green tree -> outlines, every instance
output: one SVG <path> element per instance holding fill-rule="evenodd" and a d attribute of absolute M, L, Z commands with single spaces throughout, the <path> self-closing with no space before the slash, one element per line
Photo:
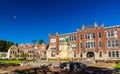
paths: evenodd
<path fill-rule="evenodd" d="M 0 52 L 7 52 L 11 45 L 14 45 L 14 43 L 9 41 L 1 40 L 0 41 Z"/>
<path fill-rule="evenodd" d="M 6 45 L 5 53 L 7 51 L 9 51 L 7 50 L 11 47 L 10 46 L 14 45 L 14 43 L 9 41 L 8 41 Z"/>
<path fill-rule="evenodd" d="M 39 41 L 39 45 L 40 44 L 44 43 L 44 40 L 40 39 Z"/>
<path fill-rule="evenodd" d="M 6 49 L 7 41 L 3 40 L 0 40 L 0 51 L 3 52 L 4 51 L 5 53 Z"/>

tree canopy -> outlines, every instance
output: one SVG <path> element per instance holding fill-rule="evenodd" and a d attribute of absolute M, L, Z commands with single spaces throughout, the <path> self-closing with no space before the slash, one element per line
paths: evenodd
<path fill-rule="evenodd" d="M 44 40 L 40 39 L 39 41 L 39 45 L 40 44 L 44 43 Z"/>
<path fill-rule="evenodd" d="M 0 41 L 0 52 L 7 52 L 11 45 L 14 45 L 14 43 L 9 41 L 1 40 Z"/>

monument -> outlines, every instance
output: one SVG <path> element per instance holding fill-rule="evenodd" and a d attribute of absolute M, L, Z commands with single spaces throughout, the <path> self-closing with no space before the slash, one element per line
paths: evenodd
<path fill-rule="evenodd" d="M 68 40 L 68 36 L 65 36 L 62 43 L 59 45 L 61 45 L 61 49 L 58 55 L 52 56 L 51 56 L 53 53 L 53 49 L 52 51 L 51 46 L 49 47 L 46 53 L 47 54 L 47 58 L 52 59 L 54 59 L 65 60 L 63 59 L 67 60 L 65 59 L 71 60 L 72 60 L 72 59 L 74 55 L 74 53 L 72 47 L 69 43 Z"/>

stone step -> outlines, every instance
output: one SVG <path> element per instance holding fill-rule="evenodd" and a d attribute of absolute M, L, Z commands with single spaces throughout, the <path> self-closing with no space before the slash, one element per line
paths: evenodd
<path fill-rule="evenodd" d="M 93 58 L 87 58 L 81 61 L 84 63 L 87 64 L 94 64 L 95 63 L 95 59 Z"/>

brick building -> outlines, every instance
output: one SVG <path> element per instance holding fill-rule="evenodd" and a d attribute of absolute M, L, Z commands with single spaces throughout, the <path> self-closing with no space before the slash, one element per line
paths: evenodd
<path fill-rule="evenodd" d="M 79 59 L 86 58 L 91 58 L 91 57 L 95 59 L 96 60 L 116 60 L 120 58 L 120 26 L 106 27 L 105 28 L 103 23 L 100 27 L 97 23 L 93 23 L 95 24 L 92 26 L 86 26 L 82 25 L 82 29 L 77 29 L 77 31 L 75 32 L 63 34 L 59 34 L 58 32 L 55 34 L 54 35 L 50 34 L 49 37 L 49 47 L 51 47 L 51 51 L 53 51 L 52 55 L 53 54 L 55 54 L 50 56 L 53 57 L 58 56 L 60 51 L 62 50 L 61 47 L 61 43 L 63 43 L 63 40 L 65 36 L 66 36 L 70 37 L 68 39 L 69 44 L 71 45 L 73 50 L 74 56 L 73 58 L 75 59 L 75 58 Z"/>
<path fill-rule="evenodd" d="M 17 59 L 15 58 L 21 59 L 25 58 L 29 60 L 36 59 L 46 59 L 46 54 L 47 46 L 49 45 L 43 44 L 19 44 L 18 46 L 16 45 L 12 45 L 9 49 L 8 51 L 9 59 Z M 27 56 L 24 56 L 25 55 Z"/>

